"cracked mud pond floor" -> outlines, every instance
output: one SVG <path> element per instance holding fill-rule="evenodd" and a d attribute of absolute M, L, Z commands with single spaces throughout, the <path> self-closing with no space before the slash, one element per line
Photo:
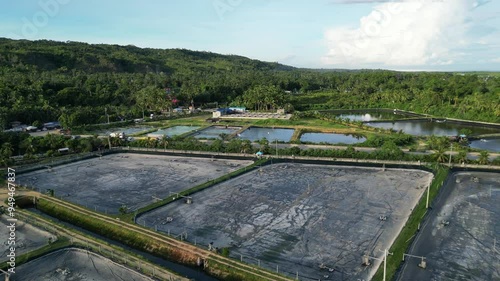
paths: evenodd
<path fill-rule="evenodd" d="M 54 189 L 56 197 L 105 213 L 117 213 L 122 205 L 126 205 L 131 211 L 153 203 L 159 198 L 163 199 L 169 196 L 171 192 L 179 192 L 249 165 L 254 162 L 249 160 L 237 160 L 215 159 L 215 161 L 206 158 L 184 157 L 125 153 L 105 156 L 101 159 L 94 158 L 52 168 L 51 173 L 46 169 L 16 176 L 17 183 L 34 187 L 43 192 L 49 189 Z"/>
<path fill-rule="evenodd" d="M 427 266 L 425 270 L 417 266 L 420 261 L 418 258 L 411 258 L 406 260 L 398 279 L 407 281 L 420 280 L 460 281 L 471 280 L 481 281 L 488 280 L 500 281 L 500 173 L 472 172 L 460 172 L 452 175 L 439 196 L 432 204 L 432 209 L 410 250 L 410 254 L 425 257 Z"/>
<path fill-rule="evenodd" d="M 381 250 L 389 247 L 400 231 L 412 210 L 434 177 L 431 173 L 417 170 L 366 168 L 289 163 L 266 166 L 194 194 L 192 204 L 185 204 L 183 200 L 179 200 L 139 217 L 136 222 L 175 236 L 184 233 L 189 241 L 205 248 L 213 241 L 213 246 L 219 248 L 228 247 L 232 257 L 281 272 L 291 277 L 299 276 L 300 280 L 349 280 L 370 279 L 380 262 L 375 261 L 371 267 L 361 267 L 361 256 L 366 253 L 378 257 L 382 256 Z M 385 216 L 387 220 L 381 220 L 379 216 Z"/>

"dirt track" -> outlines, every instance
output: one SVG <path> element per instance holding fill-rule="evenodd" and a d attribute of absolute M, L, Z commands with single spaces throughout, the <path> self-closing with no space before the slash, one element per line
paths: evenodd
<path fill-rule="evenodd" d="M 116 220 L 104 215 L 89 211 L 83 208 L 52 197 L 42 195 L 41 197 L 49 201 L 53 204 L 62 206 L 92 218 L 106 222 L 135 232 L 139 235 L 146 236 L 160 243 L 164 243 L 173 248 L 182 251 L 186 255 L 193 255 L 193 257 L 201 257 L 209 260 L 209 265 L 211 260 L 221 264 L 255 276 L 263 280 L 272 280 L 276 281 L 283 280 L 291 280 L 285 277 L 269 272 L 263 271 L 250 265 L 235 262 L 234 260 L 227 258 L 213 252 L 205 250 L 172 238 L 161 235 L 151 230 L 135 225 Z"/>

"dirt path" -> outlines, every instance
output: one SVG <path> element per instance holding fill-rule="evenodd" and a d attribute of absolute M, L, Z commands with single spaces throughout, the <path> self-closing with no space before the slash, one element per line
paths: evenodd
<path fill-rule="evenodd" d="M 237 262 L 233 260 L 211 252 L 169 237 L 164 236 L 154 231 L 132 224 L 116 220 L 104 215 L 98 214 L 80 207 L 55 198 L 43 195 L 38 195 L 51 203 L 73 210 L 74 212 L 78 212 L 89 217 L 106 222 L 110 224 L 136 232 L 140 235 L 146 236 L 154 240 L 186 252 L 204 259 L 213 260 L 221 264 L 255 276 L 264 280 L 290 280 L 289 278 L 269 272 L 265 271 L 260 268 Z"/>
<path fill-rule="evenodd" d="M 155 277 L 163 278 L 161 280 L 168 280 L 187 281 L 191 279 L 178 276 L 171 272 L 163 268 L 148 262 L 138 259 L 123 252 L 119 252 L 114 248 L 107 244 L 89 238 L 80 234 L 67 229 L 60 226 L 47 219 L 36 216 L 29 212 L 22 210 L 18 210 L 17 217 L 24 221 L 40 225 L 48 226 L 56 235 L 63 236 L 70 238 L 73 243 L 77 242 L 84 245 L 91 245 L 99 248 L 99 252 L 110 252 L 120 256 L 123 260 L 142 265 L 152 269 L 154 268 L 154 273 Z"/>
<path fill-rule="evenodd" d="M 130 256 L 123 252 L 119 252 L 108 244 L 94 240 L 65 228 L 59 226 L 47 219 L 36 216 L 28 212 L 22 210 L 16 209 L 15 217 L 19 219 L 34 225 L 41 225 L 50 228 L 53 234 L 70 238 L 72 241 L 87 245 L 91 244 L 105 251 L 118 254 L 125 258 L 125 260 L 134 261 L 134 260 L 141 264 L 150 268 L 154 268 L 155 276 L 163 279 L 164 280 L 169 280 L 188 281 L 188 278 L 180 277 L 165 269 L 154 264 L 139 260 L 132 256 Z M 48 198 L 39 193 L 30 190 L 20 189 L 22 190 L 15 190 L 16 196 L 22 195 L 27 196 L 41 197 Z M 9 197 L 7 187 L 3 185 L 0 189 L 0 206 L 7 206 L 4 201 Z"/>

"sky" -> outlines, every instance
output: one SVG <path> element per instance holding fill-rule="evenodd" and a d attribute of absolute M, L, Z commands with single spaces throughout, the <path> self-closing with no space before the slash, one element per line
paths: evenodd
<path fill-rule="evenodd" d="M 2 0 L 0 7 L 0 36 L 15 39 L 42 39 L 126 45 L 155 48 L 181 48 L 225 54 L 234 54 L 261 60 L 308 68 L 387 69 L 409 71 L 500 71 L 500 1 L 496 0 L 141 0 L 18 0 L 12 1 Z"/>

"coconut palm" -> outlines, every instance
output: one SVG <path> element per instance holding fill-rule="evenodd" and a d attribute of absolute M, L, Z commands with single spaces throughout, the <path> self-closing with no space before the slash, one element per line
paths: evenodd
<path fill-rule="evenodd" d="M 434 160 L 440 163 L 446 163 L 444 162 L 448 161 L 448 156 L 446 154 L 446 149 L 442 148 L 444 147 L 440 147 L 436 149 L 434 155 L 433 153 Z"/>
<path fill-rule="evenodd" d="M 89 139 L 81 139 L 78 144 L 78 149 L 83 152 L 91 152 L 93 148 L 92 143 Z"/>
<path fill-rule="evenodd" d="M 57 143 L 54 135 L 49 133 L 47 133 L 44 138 L 44 141 L 46 145 L 49 149 L 53 150 L 57 148 Z"/>
<path fill-rule="evenodd" d="M 152 138 L 148 137 L 147 145 L 151 148 L 155 148 L 157 144 L 157 140 L 158 141 L 156 138 Z"/>
<path fill-rule="evenodd" d="M 165 135 L 163 135 L 159 142 L 159 145 L 163 147 L 164 149 L 165 151 L 169 143 L 169 138 Z"/>
<path fill-rule="evenodd" d="M 260 150 L 262 151 L 269 148 L 269 140 L 268 142 L 267 138 L 263 138 L 258 141 L 258 142 L 260 145 Z"/>
<path fill-rule="evenodd" d="M 483 165 L 487 165 L 489 162 L 489 153 L 490 152 L 482 150 L 484 151 L 481 151 L 478 159 L 479 164 Z"/>
<path fill-rule="evenodd" d="M 2 145 L 2 147 L 1 154 L 6 158 L 10 158 L 12 156 L 14 149 L 11 143 L 7 142 Z"/>
<path fill-rule="evenodd" d="M 468 159 L 467 158 L 467 152 L 464 150 L 460 150 L 457 155 L 456 158 L 459 163 L 466 163 Z"/>
<path fill-rule="evenodd" d="M 245 154 L 252 150 L 252 145 L 250 141 L 251 140 L 243 140 L 241 144 L 241 153 L 244 153 Z"/>

